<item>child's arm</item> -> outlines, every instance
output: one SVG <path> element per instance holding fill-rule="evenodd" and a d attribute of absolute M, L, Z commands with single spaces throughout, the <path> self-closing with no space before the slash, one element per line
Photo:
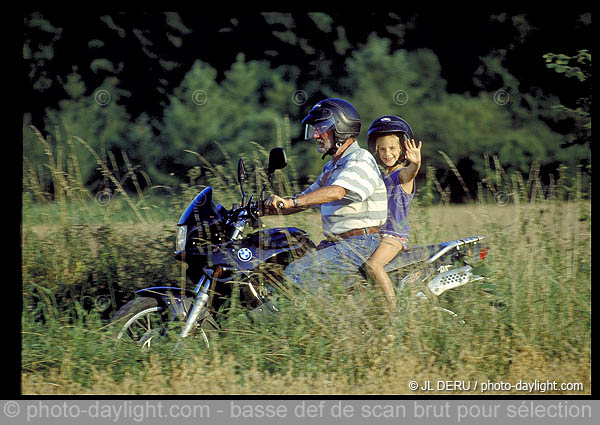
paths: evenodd
<path fill-rule="evenodd" d="M 400 184 L 404 184 L 411 183 L 417 175 L 421 165 L 421 151 L 422 143 L 423 142 L 419 141 L 418 147 L 414 139 L 405 142 L 405 155 L 406 159 L 410 162 L 408 166 L 402 169 L 399 174 L 399 180 Z M 410 189 L 409 193 L 412 192 L 412 183 Z"/>

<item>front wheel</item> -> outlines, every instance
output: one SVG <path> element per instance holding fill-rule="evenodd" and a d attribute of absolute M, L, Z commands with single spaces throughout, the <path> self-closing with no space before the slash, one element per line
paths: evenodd
<path fill-rule="evenodd" d="M 163 306 L 160 305 L 156 299 L 147 297 L 140 297 L 130 301 L 120 308 L 111 321 L 117 326 L 116 335 L 116 339 L 120 341 L 134 344 L 144 350 L 149 349 L 159 339 L 167 335 L 168 325 L 174 325 L 170 331 L 178 333 L 183 322 L 173 322 L 169 320 Z M 209 337 L 219 331 L 219 326 L 210 314 L 206 314 L 196 325 L 191 337 L 200 337 L 204 344 L 208 347 L 210 346 Z"/>
<path fill-rule="evenodd" d="M 163 307 L 159 306 L 156 299 L 147 297 L 141 297 L 130 301 L 119 309 L 111 321 L 118 324 L 117 340 L 133 343 L 144 349 L 150 348 L 155 337 L 163 334 L 166 326 Z"/>

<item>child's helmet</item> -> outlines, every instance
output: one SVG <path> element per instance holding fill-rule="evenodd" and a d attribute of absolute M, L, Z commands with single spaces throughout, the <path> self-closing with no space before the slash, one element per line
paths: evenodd
<path fill-rule="evenodd" d="M 402 150 L 402 154 L 398 162 L 403 162 L 405 159 L 404 154 L 404 150 L 401 143 L 406 140 L 410 140 L 414 139 L 414 134 L 409 124 L 402 118 L 390 115 L 388 116 L 383 116 L 375 120 L 368 129 L 367 137 L 368 141 L 368 149 L 373 155 L 377 161 L 381 164 L 376 147 L 376 139 L 381 136 L 388 134 L 396 134 L 400 139 Z"/>
<path fill-rule="evenodd" d="M 349 103 L 340 99 L 330 98 L 322 101 L 316 104 L 302 121 L 302 123 L 305 127 L 305 139 L 310 140 L 313 134 L 315 124 L 319 124 L 324 131 L 333 127 L 336 142 L 339 146 L 347 139 L 351 137 L 356 137 L 360 134 L 361 122 L 360 117 L 356 109 Z"/>

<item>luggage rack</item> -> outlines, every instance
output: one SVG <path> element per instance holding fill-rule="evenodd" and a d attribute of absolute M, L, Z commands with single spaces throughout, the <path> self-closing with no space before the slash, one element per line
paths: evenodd
<path fill-rule="evenodd" d="M 485 236 L 476 236 L 478 237 L 473 237 L 450 241 L 440 244 L 441 245 L 445 245 L 443 249 L 442 249 L 436 254 L 429 258 L 428 263 L 432 263 L 448 252 L 455 248 L 458 249 L 457 250 L 461 248 L 465 245 L 477 242 L 485 238 Z"/>
<path fill-rule="evenodd" d="M 448 241 L 438 244 L 436 244 L 412 247 L 399 253 L 392 261 L 384 267 L 387 272 L 399 269 L 416 263 L 425 261 L 430 265 L 446 254 L 454 249 L 459 250 L 464 246 L 470 244 L 480 241 L 486 237 L 484 236 L 477 236 Z"/>

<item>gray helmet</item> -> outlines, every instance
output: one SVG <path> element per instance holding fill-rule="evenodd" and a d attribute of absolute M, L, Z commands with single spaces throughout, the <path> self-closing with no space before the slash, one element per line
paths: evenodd
<path fill-rule="evenodd" d="M 328 98 L 316 104 L 302 121 L 302 123 L 305 127 L 305 139 L 310 140 L 314 133 L 315 128 L 321 127 L 319 132 L 323 133 L 333 127 L 336 144 L 338 147 L 351 137 L 356 137 L 360 134 L 361 122 L 360 117 L 356 109 L 349 103 L 343 100 L 334 98 Z"/>
<path fill-rule="evenodd" d="M 368 129 L 367 137 L 368 141 L 368 149 L 380 164 L 381 162 L 376 151 L 376 142 L 377 138 L 388 134 L 397 134 L 401 143 L 406 140 L 410 140 L 414 139 L 414 134 L 409 124 L 403 119 L 399 117 L 390 115 L 388 116 L 383 116 L 375 120 Z M 398 162 L 404 162 L 405 158 L 405 153 L 403 148 Z"/>

